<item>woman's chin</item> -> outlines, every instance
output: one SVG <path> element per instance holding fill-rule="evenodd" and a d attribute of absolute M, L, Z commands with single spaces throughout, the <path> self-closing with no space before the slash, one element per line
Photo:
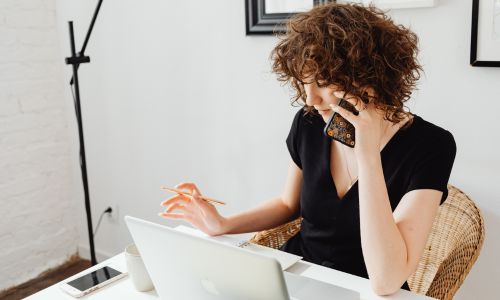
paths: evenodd
<path fill-rule="evenodd" d="M 325 122 L 326 123 L 333 113 L 331 110 L 322 111 L 318 110 L 318 114 L 322 117 Z"/>

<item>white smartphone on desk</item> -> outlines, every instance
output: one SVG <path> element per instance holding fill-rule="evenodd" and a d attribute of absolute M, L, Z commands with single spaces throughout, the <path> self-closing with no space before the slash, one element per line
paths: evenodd
<path fill-rule="evenodd" d="M 127 275 L 127 273 L 121 272 L 112 268 L 108 266 L 104 266 L 104 267 L 83 275 L 75 279 L 62 283 L 59 285 L 62 290 L 74 297 L 81 297 L 104 286 L 121 278 Z"/>

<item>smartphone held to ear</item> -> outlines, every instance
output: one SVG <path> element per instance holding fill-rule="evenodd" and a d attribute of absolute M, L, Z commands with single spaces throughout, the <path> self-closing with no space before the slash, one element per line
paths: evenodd
<path fill-rule="evenodd" d="M 326 136 L 338 141 L 347 146 L 354 148 L 355 144 L 355 127 L 338 113 L 334 112 L 333 114 L 327 122 L 323 132 Z M 359 113 L 352 104 L 345 100 L 346 99 L 341 99 L 338 105 L 350 111 L 356 115 Z"/>

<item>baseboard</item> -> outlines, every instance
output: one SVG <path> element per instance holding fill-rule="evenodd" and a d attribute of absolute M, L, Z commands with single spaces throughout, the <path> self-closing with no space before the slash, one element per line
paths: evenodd
<path fill-rule="evenodd" d="M 85 245 L 79 245 L 78 248 L 78 255 L 82 258 L 90 260 L 90 250 L 89 246 Z M 96 249 L 95 251 L 96 253 L 96 258 L 98 263 L 110 258 L 115 255 L 113 255 L 107 252 Z"/>
<path fill-rule="evenodd" d="M 19 299 L 24 298 L 52 285 L 59 281 L 65 279 L 60 274 L 67 274 L 66 272 L 70 267 L 74 267 L 82 261 L 80 256 L 76 253 L 73 254 L 59 263 L 55 262 L 54 266 L 50 267 L 34 276 L 30 276 L 31 278 L 23 281 L 23 282 L 7 288 L 0 289 L 0 299 Z M 58 277 L 58 280 L 53 280 Z"/>

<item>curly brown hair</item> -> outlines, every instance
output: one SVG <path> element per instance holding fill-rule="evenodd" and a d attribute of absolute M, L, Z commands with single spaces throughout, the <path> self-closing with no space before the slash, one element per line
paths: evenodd
<path fill-rule="evenodd" d="M 315 7 L 309 11 L 293 15 L 287 23 L 286 34 L 277 36 L 280 40 L 271 53 L 272 71 L 278 75 L 278 80 L 285 84 L 290 83 L 295 92 L 292 101 L 292 105 L 301 99 L 307 113 L 313 111 L 313 107 L 309 106 L 305 103 L 306 96 L 303 86 L 306 78 L 312 78 L 321 87 L 332 85 L 361 99 L 365 102 L 373 102 L 376 108 L 385 111 L 385 118 L 395 123 L 401 121 L 407 113 L 404 109 L 404 103 L 409 100 L 420 74 L 423 70 L 417 59 L 418 47 L 418 36 L 403 25 L 397 25 L 381 10 L 372 5 L 366 6 L 355 3 L 342 4 L 329 3 Z M 407 122 L 406 127 L 412 122 Z"/>

